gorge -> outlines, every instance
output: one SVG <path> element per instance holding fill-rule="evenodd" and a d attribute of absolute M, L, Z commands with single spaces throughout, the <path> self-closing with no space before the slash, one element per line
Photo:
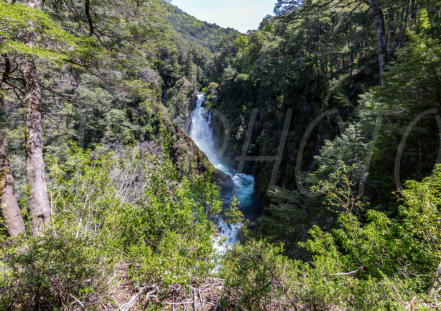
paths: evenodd
<path fill-rule="evenodd" d="M 370 311 L 441 310 L 441 166 L 438 158 L 441 140 L 441 0 L 275 0 L 274 15 L 267 15 L 256 29 L 244 33 L 196 19 L 166 0 L 0 0 L 0 310 L 34 311 L 191 311 Z M 251 6 L 237 9 L 243 2 L 231 0 L 219 14 L 256 16 Z M 205 0 L 183 0 L 202 10 L 214 2 Z"/>
<path fill-rule="evenodd" d="M 206 155 L 215 168 L 221 171 L 231 179 L 233 186 L 232 188 L 223 189 L 222 194 L 222 198 L 224 201 L 224 207 L 228 207 L 232 202 L 235 196 L 239 201 L 239 208 L 247 218 L 255 217 L 259 214 L 260 209 L 254 187 L 254 176 L 238 172 L 226 165 L 222 158 L 223 154 L 217 150 L 215 146 L 211 122 L 212 116 L 210 112 L 205 109 L 204 104 L 206 98 L 204 93 L 200 93 L 196 103 L 196 107 L 191 114 L 190 137 L 194 140 L 196 144 Z M 221 235 L 227 239 L 226 244 L 231 246 L 237 242 L 237 235 L 240 228 L 240 224 L 227 225 L 222 219 L 218 219 L 218 224 Z"/>

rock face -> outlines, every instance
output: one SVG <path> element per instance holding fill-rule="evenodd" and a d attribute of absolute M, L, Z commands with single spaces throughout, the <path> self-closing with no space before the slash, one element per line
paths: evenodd
<path fill-rule="evenodd" d="M 187 130 L 189 126 L 188 117 L 194 108 L 197 97 L 197 89 L 194 84 L 189 81 L 185 78 L 181 78 L 176 82 L 175 87 L 169 90 L 166 95 L 168 109 L 172 120 L 182 128 L 185 130 Z"/>
<path fill-rule="evenodd" d="M 221 171 L 216 169 L 214 175 L 215 180 L 216 184 L 220 186 L 222 189 L 222 191 L 231 192 L 233 189 L 234 185 L 232 180 L 231 177 Z"/>
<path fill-rule="evenodd" d="M 214 182 L 221 187 L 222 191 L 232 191 L 234 185 L 231 177 L 219 170 L 215 169 L 207 157 L 198 147 L 195 143 L 184 131 L 180 126 L 172 122 L 164 120 L 168 130 L 173 134 L 173 143 L 171 147 L 170 154 L 171 158 L 173 159 L 182 175 L 189 176 L 196 174 L 202 174 L 208 172 L 213 172 Z"/>
<path fill-rule="evenodd" d="M 173 122 L 167 120 L 164 121 L 168 131 L 173 134 L 171 136 L 170 152 L 170 156 L 177 166 L 182 175 L 190 176 L 196 174 L 202 174 L 208 171 L 215 171 L 215 169 L 206 156 L 197 146 L 193 141 L 184 131 L 180 126 Z"/>

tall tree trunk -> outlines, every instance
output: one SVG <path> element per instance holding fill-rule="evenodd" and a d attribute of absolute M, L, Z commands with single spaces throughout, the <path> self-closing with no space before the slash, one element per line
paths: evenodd
<path fill-rule="evenodd" d="M 386 36 L 384 16 L 383 11 L 380 4 L 377 0 L 370 0 L 369 3 L 370 8 L 373 13 L 375 17 L 377 31 L 378 51 L 380 78 L 381 85 L 384 86 L 384 77 L 385 67 L 387 63 L 387 40 Z"/>
<path fill-rule="evenodd" d="M 416 3 L 415 0 L 412 0 L 411 3 L 411 12 L 412 10 L 411 17 L 414 25 L 415 25 L 417 21 L 417 18 L 418 8 Z"/>
<path fill-rule="evenodd" d="M 14 180 L 10 166 L 9 160 L 6 155 L 6 151 L 2 135 L 0 133 L 0 195 L 1 211 L 8 231 L 10 236 L 15 236 L 25 231 L 25 227 L 17 201 L 15 194 L 14 187 Z"/>
<path fill-rule="evenodd" d="M 94 33 L 94 27 L 92 19 L 90 12 L 90 0 L 85 0 L 85 12 L 86 16 L 89 26 L 89 36 L 92 36 Z"/>
<path fill-rule="evenodd" d="M 23 63 L 23 71 L 26 82 L 26 108 L 27 112 L 26 121 L 26 173 L 27 179 L 30 189 L 29 207 L 31 215 L 31 222 L 33 233 L 38 234 L 44 225 L 48 223 L 50 218 L 51 212 L 49 202 L 43 154 L 43 136 L 41 106 L 41 93 L 35 61 L 31 56 L 25 56 Z M 41 0 L 28 0 L 28 6 L 38 9 L 41 9 L 42 4 Z M 31 47 L 36 44 L 36 34 L 30 34 L 27 44 Z"/>

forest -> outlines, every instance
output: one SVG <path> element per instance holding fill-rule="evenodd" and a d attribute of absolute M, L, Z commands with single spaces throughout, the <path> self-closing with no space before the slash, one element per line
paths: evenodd
<path fill-rule="evenodd" d="M 438 310 L 441 306 L 441 28 L 441 2 L 437 0 L 274 0 L 274 14 L 264 18 L 257 29 L 244 33 L 199 20 L 174 5 L 170 0 L 0 0 L 0 310 L 117 310 L 121 311 L 160 310 Z M 241 190 L 252 196 L 247 205 Z M 219 156 L 207 151 L 207 147 L 221 151 Z"/>

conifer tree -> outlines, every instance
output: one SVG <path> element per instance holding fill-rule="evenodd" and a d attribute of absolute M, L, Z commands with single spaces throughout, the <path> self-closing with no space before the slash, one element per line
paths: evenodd
<path fill-rule="evenodd" d="M 41 95 L 40 85 L 35 61 L 32 56 L 26 55 L 23 60 L 22 67 L 23 72 L 26 83 L 25 95 L 26 109 L 26 175 L 30 190 L 29 207 L 32 219 L 31 222 L 34 234 L 38 234 L 42 229 L 44 225 L 48 223 L 51 215 L 43 154 L 43 131 L 42 118 Z M 35 46 L 37 38 L 37 33 L 30 32 L 28 35 L 27 44 L 29 48 Z M 29 0 L 27 4 L 30 7 L 39 10 L 42 8 L 42 0 Z"/>

